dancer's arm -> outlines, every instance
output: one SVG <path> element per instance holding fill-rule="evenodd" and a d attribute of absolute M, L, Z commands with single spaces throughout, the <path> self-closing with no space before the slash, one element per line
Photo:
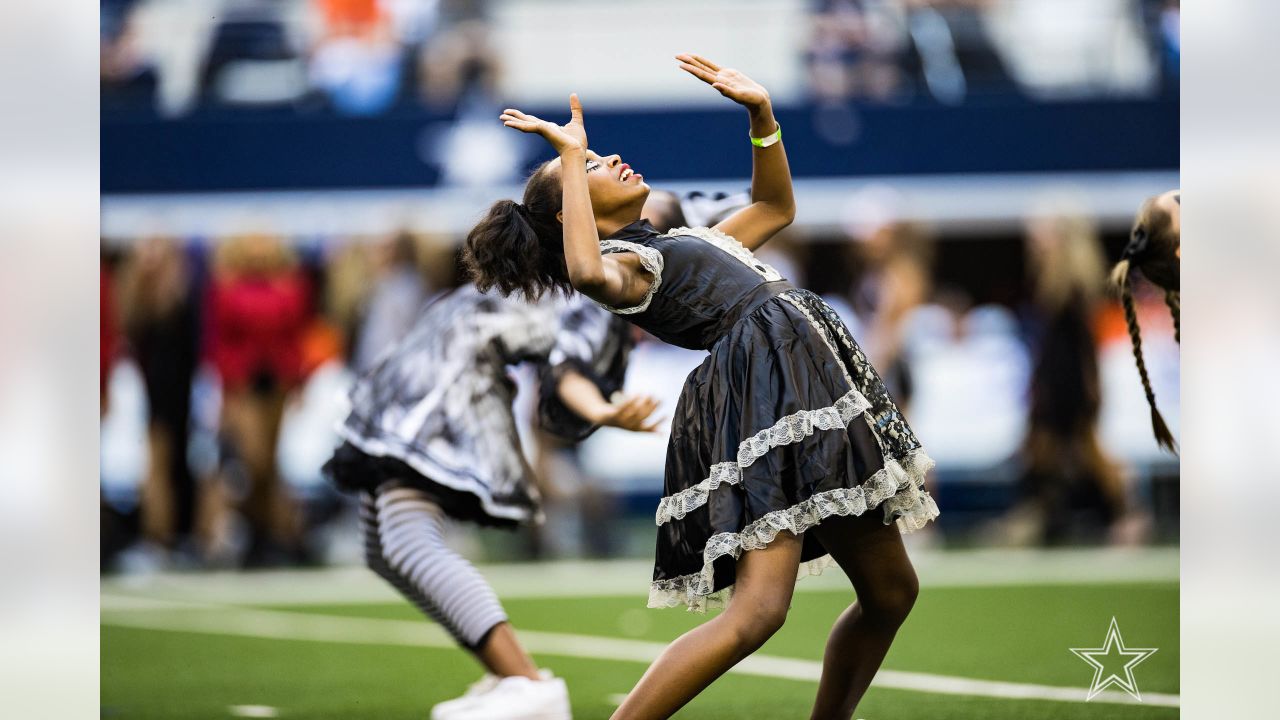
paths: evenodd
<path fill-rule="evenodd" d="M 615 258 L 602 256 L 586 177 L 587 143 L 581 103 L 574 93 L 570 98 L 571 121 L 563 126 L 539 119 L 515 109 L 506 109 L 501 117 L 505 125 L 524 132 L 542 135 L 559 154 L 561 160 L 563 247 L 570 282 L 576 290 L 603 304 L 624 307 L 642 302 L 650 284 L 638 267 L 629 267 Z"/>
<path fill-rule="evenodd" d="M 779 141 L 767 147 L 752 147 L 753 169 L 750 205 L 736 212 L 715 227 L 736 239 L 753 251 L 793 221 L 796 209 L 790 172 L 783 144 Z M 709 84 L 723 95 L 744 106 L 749 112 L 751 137 L 765 138 L 774 134 L 779 128 L 773 114 L 769 95 L 765 88 L 738 71 L 721 67 L 698 55 L 682 54 L 676 56 L 682 69 Z"/>
<path fill-rule="evenodd" d="M 621 397 L 615 402 L 610 402 L 603 397 L 597 385 L 577 371 L 569 370 L 561 375 L 557 389 L 558 396 L 567 408 L 591 424 L 609 426 L 640 432 L 655 432 L 663 421 L 650 419 L 657 406 L 657 401 L 647 396 Z"/>

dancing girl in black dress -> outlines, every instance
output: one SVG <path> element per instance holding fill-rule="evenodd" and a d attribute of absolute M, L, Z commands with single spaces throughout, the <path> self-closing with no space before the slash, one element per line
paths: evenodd
<path fill-rule="evenodd" d="M 917 597 L 918 581 L 899 535 L 920 528 L 939 513 L 922 485 L 931 463 L 875 371 L 834 312 L 816 296 L 793 286 L 751 253 L 794 219 L 795 206 L 789 169 L 767 91 L 748 77 L 695 55 L 679 55 L 680 67 L 748 110 L 753 160 L 752 203 L 712 228 L 676 228 L 662 235 L 640 216 L 649 187 L 620 157 L 590 151 L 578 96 L 570 96 L 571 121 L 563 127 L 510 108 L 500 116 L 506 127 L 543 136 L 559 154 L 529 177 L 522 203 L 499 201 L 468 237 L 464 256 L 479 287 L 531 295 L 570 286 L 668 343 L 710 352 L 687 379 L 673 418 L 663 497 L 657 509 L 658 539 L 649 606 L 725 607 L 724 612 L 679 638 L 656 660 L 616 712 L 615 718 L 667 718 L 777 631 L 785 620 L 797 578 L 836 563 L 851 580 L 858 599 L 836 620 L 828 641 L 813 717 L 849 718 Z"/>

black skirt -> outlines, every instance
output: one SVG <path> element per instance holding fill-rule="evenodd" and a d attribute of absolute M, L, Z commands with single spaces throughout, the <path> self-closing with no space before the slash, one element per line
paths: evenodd
<path fill-rule="evenodd" d="M 804 536 L 799 576 L 817 573 L 833 562 L 814 534 L 804 532 L 826 518 L 877 512 L 905 533 L 918 529 L 938 515 L 937 506 L 924 490 L 924 476 L 933 465 L 864 354 L 833 310 L 808 290 L 790 289 L 771 298 L 737 320 L 711 349 L 709 357 L 689 375 L 674 414 L 666 468 L 664 496 L 655 515 L 659 530 L 649 607 L 687 606 L 698 611 L 726 604 L 734 585 L 737 559 L 744 551 L 765 547 L 783 530 Z"/>

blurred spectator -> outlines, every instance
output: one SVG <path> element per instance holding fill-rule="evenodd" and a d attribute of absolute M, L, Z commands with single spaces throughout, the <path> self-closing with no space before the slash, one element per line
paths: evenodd
<path fill-rule="evenodd" d="M 896 3 L 883 0 L 817 0 L 811 19 L 811 34 L 805 56 L 811 90 L 820 100 L 837 101 L 853 98 L 866 98 L 878 101 L 892 100 L 901 92 L 902 74 L 899 58 L 905 47 L 905 17 Z"/>
<path fill-rule="evenodd" d="M 141 43 L 135 0 L 103 0 L 101 5 L 100 42 L 100 83 L 102 104 L 109 106 L 151 106 L 157 88 L 157 74 Z"/>
<path fill-rule="evenodd" d="M 1158 55 L 1158 62 L 1161 69 L 1161 88 L 1167 93 L 1176 94 L 1179 88 L 1180 70 L 1180 0 L 1142 0 L 1144 17 L 1150 44 L 1153 49 Z"/>
<path fill-rule="evenodd" d="M 320 33 L 311 50 L 309 74 L 312 85 L 325 94 L 338 112 L 350 115 L 373 115 L 384 111 L 396 101 L 401 82 L 403 51 L 396 37 L 391 17 L 377 0 L 313 0 L 321 21 Z"/>
<path fill-rule="evenodd" d="M 819 99 L 831 101 L 862 98 L 881 102 L 926 95 L 945 104 L 960 104 L 971 94 L 1018 92 L 986 26 L 991 0 L 818 0 L 812 20 L 812 32 L 806 58 L 812 91 Z"/>
<path fill-rule="evenodd" d="M 853 220 L 846 229 L 855 241 L 856 264 L 861 270 L 857 284 L 850 289 L 852 309 L 861 322 L 861 341 L 873 365 L 878 368 L 886 385 L 905 413 L 909 413 L 913 387 L 911 370 L 903 346 L 906 323 L 913 311 L 929 299 L 932 286 L 933 238 L 923 226 L 902 220 L 902 199 L 890 191 L 872 188 L 854 197 L 848 208 Z"/>
<path fill-rule="evenodd" d="M 302 380 L 302 339 L 310 319 L 308 285 L 292 252 L 273 236 L 253 235 L 228 240 L 216 250 L 214 275 L 207 301 L 206 350 L 222 381 L 222 432 L 227 454 L 221 463 L 221 512 L 211 518 L 213 533 L 225 532 L 229 521 L 225 514 L 233 504 L 242 508 L 250 527 L 246 563 L 265 564 L 295 558 L 300 550 L 299 519 L 277 473 L 276 447 L 285 398 Z"/>
<path fill-rule="evenodd" d="M 110 373 L 117 351 L 117 335 L 118 331 L 112 274 L 103 259 L 100 263 L 100 416 L 106 414 L 108 398 L 108 382 Z"/>
<path fill-rule="evenodd" d="M 188 463 L 192 380 L 197 361 L 198 313 L 191 271 L 181 245 L 173 239 L 156 237 L 137 244 L 122 271 L 119 296 L 125 338 L 144 379 L 148 412 L 148 437 L 149 459 L 141 500 L 142 536 L 158 547 L 190 551 L 196 507 L 196 485 Z"/>
<path fill-rule="evenodd" d="M 904 0 L 908 16 L 907 22 L 911 48 L 904 62 L 908 72 L 915 76 L 918 89 L 940 102 L 947 104 L 960 104 L 971 94 L 1015 93 L 1018 89 L 1010 77 L 986 27 L 986 16 L 992 0 Z"/>
<path fill-rule="evenodd" d="M 451 108 L 472 95 L 491 100 L 497 96 L 498 77 L 501 70 L 500 57 L 491 43 L 491 22 L 485 0 L 439 0 L 439 23 L 436 31 L 423 45 L 419 59 L 422 95 L 429 105 L 439 108 Z"/>
<path fill-rule="evenodd" d="M 669 191 L 655 189 L 650 191 L 642 212 L 642 217 L 650 221 L 659 232 L 665 233 L 673 228 L 687 226 L 687 221 L 678 195 Z"/>
<path fill-rule="evenodd" d="M 1033 294 L 1030 322 L 1034 361 L 1030 383 L 1030 406 L 1020 485 L 1021 501 L 1006 520 L 1007 541 L 1057 543 L 1096 537 L 1098 529 L 1116 529 L 1128 506 L 1118 467 L 1101 449 L 1097 428 L 1101 399 L 1097 343 L 1094 333 L 1105 284 L 1106 271 L 1101 245 L 1092 222 L 1083 216 L 1056 212 L 1038 215 L 1028 221 L 1025 242 Z"/>
<path fill-rule="evenodd" d="M 373 248 L 375 276 L 351 361 L 352 369 L 362 374 L 371 367 L 381 354 L 411 328 L 429 291 L 420 269 L 415 238 L 407 233 L 400 233 L 391 239 L 380 243 Z"/>

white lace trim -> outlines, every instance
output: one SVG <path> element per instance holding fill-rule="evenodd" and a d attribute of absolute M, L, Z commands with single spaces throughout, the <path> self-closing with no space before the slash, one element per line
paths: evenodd
<path fill-rule="evenodd" d="M 922 488 L 924 475 L 934 463 L 922 449 L 901 460 L 887 460 L 884 467 L 861 485 L 851 488 L 838 488 L 815 495 L 789 508 L 770 512 L 748 525 L 740 533 L 719 533 L 708 540 L 703 553 L 704 564 L 701 572 L 652 582 L 647 607 L 662 608 L 686 604 L 690 611 L 704 612 L 708 609 L 727 605 L 732 595 L 733 585 L 714 591 L 714 561 L 726 555 L 738 559 L 743 552 L 763 548 L 773 541 L 779 532 L 786 531 L 799 535 L 831 516 L 859 516 L 878 506 L 882 508 L 886 520 L 897 515 L 896 523 L 900 532 L 905 534 L 922 528 L 939 514 L 936 503 Z M 818 573 L 834 564 L 828 555 L 800 565 L 796 579 Z"/>
<path fill-rule="evenodd" d="M 702 482 L 660 500 L 655 516 L 656 524 L 660 526 L 673 519 L 681 519 L 689 512 L 705 504 L 711 493 L 723 484 L 740 484 L 742 477 L 742 471 L 772 449 L 787 444 L 798 442 L 811 435 L 817 430 L 830 430 L 847 427 L 850 421 L 870 408 L 870 403 L 855 389 L 838 398 L 833 405 L 813 410 L 802 410 L 783 417 L 773 425 L 740 442 L 736 460 L 711 465 L 709 476 Z"/>
<path fill-rule="evenodd" d="M 636 254 L 640 259 L 642 266 L 653 275 L 653 280 L 642 301 L 635 306 L 624 308 L 602 305 L 607 310 L 616 314 L 630 314 L 639 313 L 647 310 L 661 283 L 664 260 L 660 252 L 656 249 L 625 240 L 610 239 L 600 241 L 599 246 L 601 253 L 622 252 L 631 252 Z"/>
<path fill-rule="evenodd" d="M 666 235 L 685 235 L 697 237 L 718 247 L 755 271 L 768 281 L 775 281 L 784 279 L 780 273 L 770 266 L 756 259 L 753 253 L 733 237 L 715 228 L 699 227 L 678 227 L 669 231 Z"/>

